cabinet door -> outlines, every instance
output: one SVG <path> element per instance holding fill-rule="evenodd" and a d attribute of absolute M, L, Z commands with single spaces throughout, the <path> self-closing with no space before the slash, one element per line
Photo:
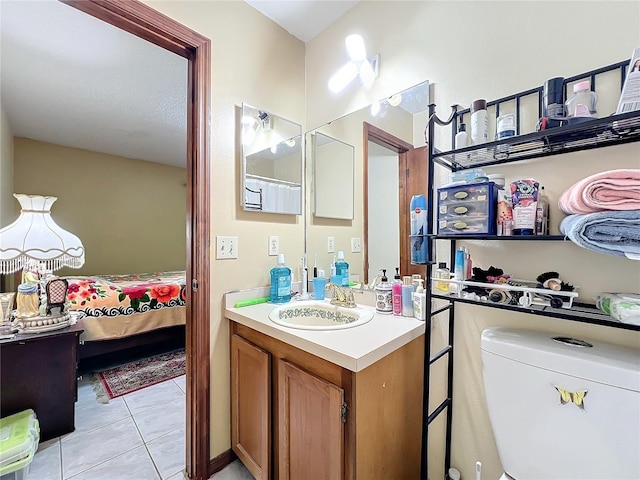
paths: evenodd
<path fill-rule="evenodd" d="M 271 378 L 270 371 L 271 355 L 267 352 L 246 341 L 237 335 L 233 335 L 231 339 L 231 394 L 232 448 L 238 457 L 257 480 L 267 480 L 270 474 L 271 430 Z"/>
<path fill-rule="evenodd" d="M 279 478 L 285 480 L 336 480 L 344 478 L 344 424 L 342 420 L 342 411 L 344 399 L 344 392 L 342 388 L 306 372 L 286 361 L 279 360 L 278 367 L 278 460 Z"/>

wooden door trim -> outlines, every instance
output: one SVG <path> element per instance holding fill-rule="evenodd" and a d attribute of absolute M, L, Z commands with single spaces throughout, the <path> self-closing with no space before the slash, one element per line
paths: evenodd
<path fill-rule="evenodd" d="M 368 273 L 369 264 L 368 247 L 368 164 L 368 142 L 370 141 L 395 152 L 399 154 L 400 168 L 403 164 L 401 156 L 407 151 L 413 149 L 413 146 L 407 142 L 367 122 L 363 122 L 363 254 L 363 278 L 365 283 L 369 282 Z M 402 213 L 407 207 L 400 201 L 400 218 L 402 219 Z M 404 237 L 402 232 L 403 228 L 402 222 L 399 223 L 401 241 Z M 402 168 L 399 175 L 402 179 Z M 402 181 L 400 186 L 402 189 Z"/>
<path fill-rule="evenodd" d="M 209 478 L 210 452 L 210 408 L 209 404 L 210 364 L 210 201 L 209 143 L 210 133 L 211 49 L 210 40 L 137 0 L 61 0 L 66 4 L 188 59 L 187 152 L 187 242 L 186 369 L 186 473 L 189 479 L 204 480 Z"/>

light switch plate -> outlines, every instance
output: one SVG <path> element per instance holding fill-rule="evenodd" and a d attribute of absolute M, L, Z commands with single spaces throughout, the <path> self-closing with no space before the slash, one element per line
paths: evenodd
<path fill-rule="evenodd" d="M 331 236 L 327 238 L 327 252 L 330 253 L 334 253 L 335 251 L 335 241 L 334 237 Z"/>
<path fill-rule="evenodd" d="M 279 237 L 277 236 L 269 236 L 268 239 L 268 255 L 270 256 L 274 256 L 278 255 L 279 251 Z"/>
<path fill-rule="evenodd" d="M 238 236 L 216 236 L 216 259 L 238 259 Z"/>
<path fill-rule="evenodd" d="M 360 253 L 361 251 L 361 239 L 359 238 L 351 238 L 351 252 L 354 253 Z"/>

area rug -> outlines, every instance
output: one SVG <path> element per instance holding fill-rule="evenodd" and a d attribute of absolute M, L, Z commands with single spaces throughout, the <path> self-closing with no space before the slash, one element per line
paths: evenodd
<path fill-rule="evenodd" d="M 179 350 L 147 358 L 93 374 L 91 381 L 98 400 L 102 403 L 108 403 L 109 400 L 150 386 L 185 374 L 186 363 L 185 349 Z"/>

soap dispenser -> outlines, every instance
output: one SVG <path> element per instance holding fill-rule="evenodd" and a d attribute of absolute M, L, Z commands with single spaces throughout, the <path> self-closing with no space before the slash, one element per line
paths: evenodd
<path fill-rule="evenodd" d="M 271 279 L 270 296 L 270 301 L 273 303 L 285 303 L 291 301 L 291 268 L 286 267 L 284 254 L 278 254 L 277 261 L 277 266 L 271 269 L 270 274 Z"/>
<path fill-rule="evenodd" d="M 376 312 L 383 314 L 392 314 L 393 308 L 392 285 L 388 281 L 386 274 L 386 269 L 382 269 L 383 272 L 381 281 L 374 289 L 376 300 Z"/>

